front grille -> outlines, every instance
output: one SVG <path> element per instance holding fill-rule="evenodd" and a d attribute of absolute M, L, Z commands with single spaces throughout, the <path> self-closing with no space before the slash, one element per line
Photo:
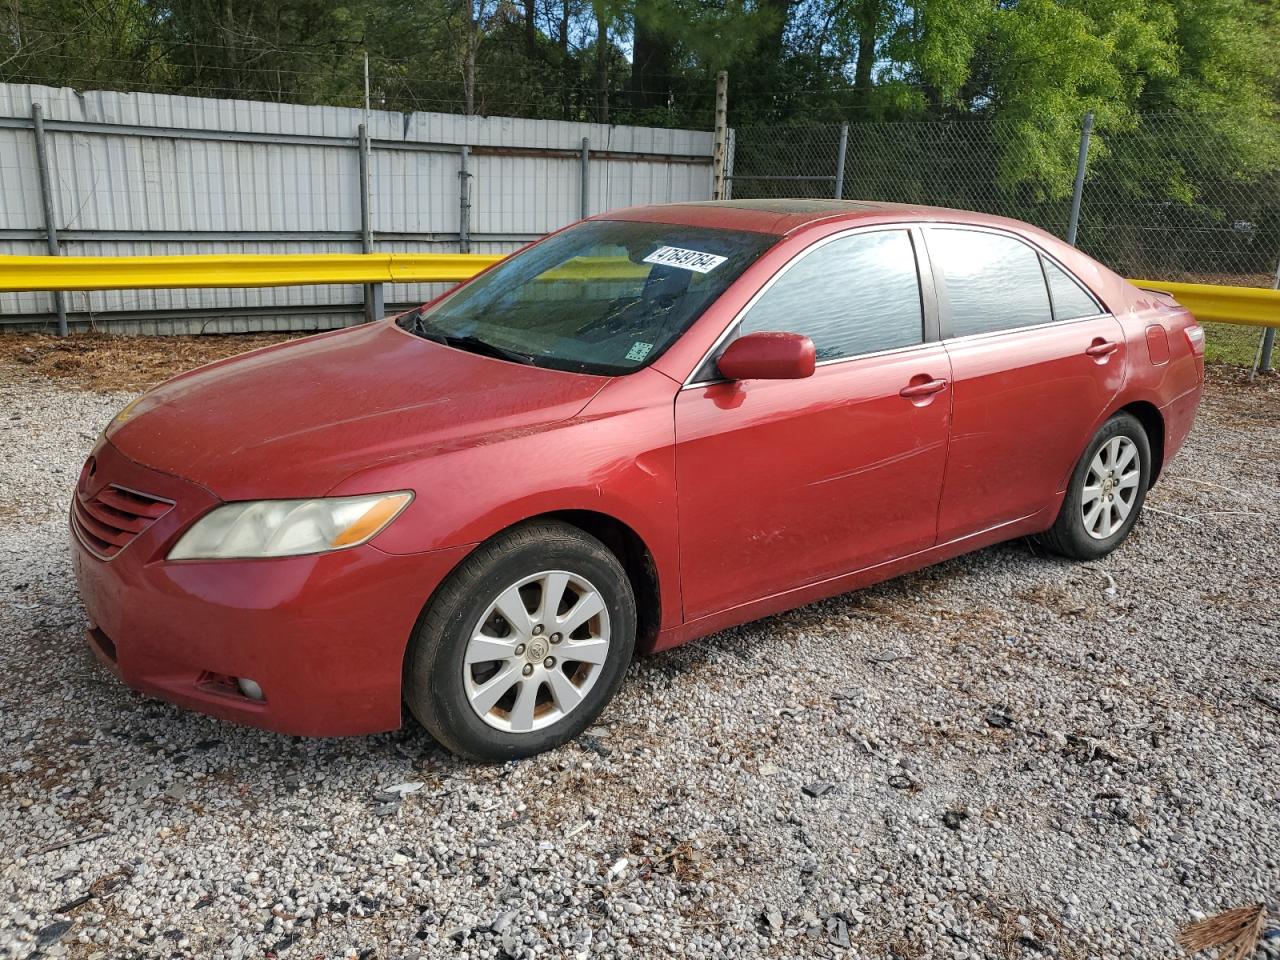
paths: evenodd
<path fill-rule="evenodd" d="M 130 542 L 171 509 L 173 502 L 110 484 L 91 497 L 84 497 L 79 493 L 74 497 L 72 515 L 75 532 L 85 547 L 97 556 L 105 560 L 113 557 L 127 546 Z"/>

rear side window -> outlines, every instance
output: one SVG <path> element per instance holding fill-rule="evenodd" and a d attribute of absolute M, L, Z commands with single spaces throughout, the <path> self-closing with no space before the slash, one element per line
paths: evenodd
<path fill-rule="evenodd" d="M 932 229 L 928 238 L 931 262 L 944 279 L 951 310 L 951 336 L 958 337 L 1047 323 L 1054 319 L 1038 252 L 1013 237 L 979 231 L 956 229 Z"/>
<path fill-rule="evenodd" d="M 1050 291 L 1054 318 L 1059 321 L 1095 316 L 1104 312 L 1094 298 L 1081 287 L 1078 282 L 1051 261 L 1044 259 L 1044 268 Z"/>
<path fill-rule="evenodd" d="M 858 234 L 830 241 L 803 255 L 750 307 L 736 335 L 764 331 L 790 332 L 806 335 L 814 341 L 818 361 L 838 359 L 923 343 L 923 312 L 913 246 L 907 230 L 891 230 Z"/>

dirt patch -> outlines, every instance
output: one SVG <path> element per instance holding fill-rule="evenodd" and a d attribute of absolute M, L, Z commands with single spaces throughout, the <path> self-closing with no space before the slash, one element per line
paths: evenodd
<path fill-rule="evenodd" d="M 34 373 L 63 382 L 78 389 L 95 392 L 139 392 L 187 370 L 248 351 L 308 335 L 304 333 L 279 333 L 185 336 L 128 336 L 88 333 L 61 338 L 44 334 L 0 334 L 0 374 L 7 367 L 27 374 Z M 1257 337 L 1257 329 L 1212 323 L 1210 333 L 1212 355 L 1207 369 L 1209 380 L 1236 386 L 1235 400 L 1248 420 L 1270 415 L 1260 412 L 1260 402 L 1280 398 L 1280 376 L 1261 374 L 1249 383 L 1246 368 L 1253 360 Z"/>
<path fill-rule="evenodd" d="M 41 334 L 5 334 L 0 337 L 0 365 L 13 366 L 63 382 L 79 389 L 96 392 L 129 392 L 142 391 L 179 373 L 221 359 L 304 335 L 300 334 L 256 334 L 146 337 L 129 337 L 100 334 L 78 334 L 62 338 Z"/>
<path fill-rule="evenodd" d="M 1218 285 L 1267 288 L 1272 286 L 1274 279 L 1273 275 L 1264 273 L 1243 274 L 1221 273 L 1185 273 L 1176 280 L 1166 277 L 1165 281 Z M 1153 281 L 1151 285 L 1158 288 L 1161 281 Z"/>
<path fill-rule="evenodd" d="M 1276 418 L 1276 405 L 1280 400 L 1280 373 L 1258 373 L 1253 380 L 1248 380 L 1248 370 L 1221 364 L 1210 364 L 1206 368 L 1207 393 L 1211 394 L 1214 402 L 1230 415 L 1230 421 L 1238 425 L 1245 422 L 1267 426 L 1274 425 Z"/>

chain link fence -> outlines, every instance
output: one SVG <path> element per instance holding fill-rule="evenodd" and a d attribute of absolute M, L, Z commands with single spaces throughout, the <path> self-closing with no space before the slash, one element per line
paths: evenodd
<path fill-rule="evenodd" d="M 1077 233 L 1079 247 L 1127 277 L 1271 287 L 1280 257 L 1280 157 L 1267 155 L 1268 145 L 1228 140 L 1193 117 L 1163 114 L 1143 116 L 1132 130 L 1091 137 Z M 736 198 L 842 197 L 954 207 L 997 214 L 1031 222 L 1060 237 L 1068 237 L 1080 139 L 1067 131 L 1029 137 L 1028 126 L 1014 122 L 973 120 L 753 126 L 736 129 L 730 192 Z"/>

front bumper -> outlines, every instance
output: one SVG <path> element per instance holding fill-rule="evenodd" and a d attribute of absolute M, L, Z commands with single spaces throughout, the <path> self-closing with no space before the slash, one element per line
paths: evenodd
<path fill-rule="evenodd" d="M 129 688 L 230 721 L 295 735 L 320 736 L 363 734 L 395 729 L 401 721 L 401 674 L 404 651 L 422 607 L 440 581 L 467 552 L 463 547 L 399 557 L 384 553 L 371 544 L 339 552 L 292 558 L 167 562 L 164 556 L 192 521 L 220 502 L 204 488 L 135 464 L 104 440 L 94 452 L 96 470 L 82 479 L 78 497 L 112 484 L 170 500 L 175 505 L 108 560 L 100 559 L 71 528 L 73 560 L 81 597 L 91 622 L 87 637 L 95 653 Z M 240 694 L 234 678 L 252 679 L 265 696 L 260 702 Z"/>

